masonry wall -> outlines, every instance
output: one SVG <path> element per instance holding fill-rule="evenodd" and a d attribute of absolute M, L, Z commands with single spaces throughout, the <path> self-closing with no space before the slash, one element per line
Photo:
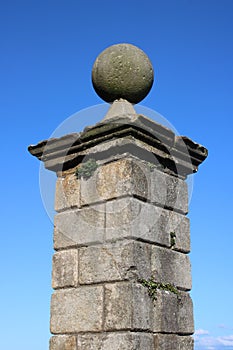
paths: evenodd
<path fill-rule="evenodd" d="M 118 159 L 108 159 L 108 163 L 98 162 L 99 166 L 89 179 L 77 178 L 75 174 L 75 168 L 59 173 L 56 191 L 55 208 L 57 212 L 54 225 L 54 248 L 52 280 L 54 291 L 51 302 L 51 331 L 50 350 L 143 350 L 189 350 L 193 349 L 193 341 L 190 335 L 194 332 L 192 302 L 189 293 L 191 286 L 191 272 L 189 256 L 190 244 L 189 220 L 186 216 L 188 209 L 188 195 L 186 182 L 182 179 L 166 173 L 149 163 L 127 155 Z M 141 283 L 153 277 L 154 281 L 175 287 L 177 293 L 159 288 L 154 299 L 148 293 L 148 288 Z"/>

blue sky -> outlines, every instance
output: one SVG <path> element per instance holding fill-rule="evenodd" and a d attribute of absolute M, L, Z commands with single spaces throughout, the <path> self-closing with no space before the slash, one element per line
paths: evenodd
<path fill-rule="evenodd" d="M 10 1 L 1 3 L 0 14 L 0 41 L 1 45 L 0 68 L 0 103 L 2 127 L 1 140 L 2 160 L 1 183 L 1 242 L 2 250 L 0 255 L 1 277 L 0 301 L 1 305 L 1 346 L 6 350 L 39 350 L 48 348 L 51 267 L 52 249 L 52 225 L 41 200 L 39 182 L 39 162 L 27 153 L 27 146 L 49 137 L 58 126 L 71 115 L 85 108 L 102 103 L 92 88 L 90 76 L 93 63 L 96 57 L 104 48 L 115 43 L 128 42 L 141 47 L 150 57 L 155 69 L 155 83 L 150 93 L 141 104 L 159 112 L 181 133 L 202 144 L 209 149 L 209 156 L 194 177 L 194 189 L 190 206 L 193 284 L 192 296 L 194 304 L 196 335 L 196 350 L 233 350 L 233 304 L 232 299 L 233 281 L 232 277 L 233 265 L 232 255 L 233 239 L 232 210 L 233 188 L 232 184 L 233 68 L 233 0 L 117 0 L 82 1 L 68 0 Z M 92 124 L 96 120 L 87 117 L 86 124 Z"/>

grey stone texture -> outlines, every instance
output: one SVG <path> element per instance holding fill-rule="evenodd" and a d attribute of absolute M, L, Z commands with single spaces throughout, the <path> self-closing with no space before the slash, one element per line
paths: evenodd
<path fill-rule="evenodd" d="M 67 336 L 61 335 L 63 336 L 55 336 L 51 337 L 50 341 L 50 345 L 49 350 L 77 350 L 77 338 L 74 336 Z"/>
<path fill-rule="evenodd" d="M 80 268 L 79 283 L 84 284 L 106 282 L 145 278 L 151 274 L 151 246 L 145 243 L 130 241 L 120 241 L 112 244 L 108 243 L 103 245 L 92 246 L 80 248 L 79 253 L 79 264 Z"/>
<path fill-rule="evenodd" d="M 182 136 L 177 136 L 169 129 L 142 115 L 136 115 L 132 115 L 118 116 L 109 120 L 100 122 L 93 126 L 85 128 L 83 132 L 69 134 L 62 137 L 41 141 L 36 145 L 32 145 L 28 147 L 29 152 L 34 156 L 43 161 L 46 168 L 55 172 L 59 175 L 65 171 L 69 171 L 77 166 L 82 158 L 87 156 L 98 159 L 102 159 L 118 155 L 123 156 L 127 152 L 141 159 L 148 160 L 162 164 L 164 171 L 184 179 L 190 174 L 197 172 L 199 165 L 206 159 L 208 152 L 206 148 L 186 137 Z"/>
<path fill-rule="evenodd" d="M 83 245 L 103 242 L 105 230 L 104 226 L 105 222 L 105 204 L 101 205 L 91 206 L 86 208 L 73 210 L 66 212 L 59 213 L 55 216 L 54 221 L 55 226 L 54 233 L 54 247 L 56 250 L 62 248 L 69 247 L 73 247 L 79 245 Z"/>
<path fill-rule="evenodd" d="M 188 211 L 188 195 L 186 182 L 176 177 L 164 173 L 157 169 L 148 162 L 143 162 L 133 158 L 126 158 L 120 159 L 101 165 L 89 179 L 77 179 L 75 175 L 69 173 L 63 177 L 59 177 L 57 181 L 55 201 L 55 210 L 59 212 L 71 208 L 79 208 L 83 206 L 98 203 L 124 196 L 137 196 L 162 207 L 168 208 L 186 214 Z"/>
<path fill-rule="evenodd" d="M 144 164 L 129 158 L 124 158 L 103 165 L 98 168 L 94 176 L 87 180 L 81 180 L 81 205 L 85 205 L 97 202 L 108 200 L 127 195 L 136 195 L 147 199 L 150 188 L 149 187 L 149 173 L 144 171 Z"/>
<path fill-rule="evenodd" d="M 99 166 L 89 179 L 77 179 L 70 171 L 58 178 L 55 202 L 58 213 L 55 217 L 54 238 L 54 247 L 57 251 L 54 255 L 53 262 L 52 285 L 55 290 L 51 302 L 51 332 L 57 336 L 51 338 L 50 345 L 51 350 L 67 349 L 72 350 L 108 350 L 128 349 L 137 350 L 143 349 L 152 350 L 168 349 L 174 346 L 174 350 L 191 350 L 193 345 L 189 335 L 193 333 L 193 317 L 192 302 L 187 291 L 191 290 L 191 270 L 189 258 L 187 254 L 190 250 L 189 220 L 185 215 L 188 210 L 188 196 L 186 183 L 182 180 L 164 173 L 147 163 L 130 158 L 122 158 Z M 149 279 L 152 275 L 157 282 L 169 283 L 179 289 L 178 295 L 171 292 L 158 290 L 154 302 L 149 295 L 147 288 L 140 283 L 140 279 Z"/>
<path fill-rule="evenodd" d="M 76 249 L 68 249 L 70 250 L 60 251 L 54 254 L 53 258 L 52 279 L 52 288 L 54 289 L 66 287 L 76 287 L 78 282 L 78 250 Z"/>
<path fill-rule="evenodd" d="M 154 306 L 153 333 L 176 333 L 182 335 L 190 335 L 194 333 L 193 310 L 193 306 L 192 301 L 188 293 L 184 292 L 179 292 L 178 296 L 174 293 L 171 292 L 158 290 L 157 293 L 157 298 L 154 302 Z"/>
<path fill-rule="evenodd" d="M 78 336 L 78 350 L 145 350 L 154 349 L 154 342 L 153 335 L 141 332 L 140 333 L 132 332 L 115 333 L 107 332 L 109 333 L 97 334 L 86 334 Z"/>
<path fill-rule="evenodd" d="M 152 302 L 149 297 L 146 289 L 142 285 L 134 283 L 122 282 L 121 283 L 107 284 L 105 286 L 105 303 L 104 308 L 105 312 L 104 327 L 105 331 L 118 330 L 132 329 L 151 330 L 151 317 L 153 310 L 153 306 Z"/>
<path fill-rule="evenodd" d="M 168 175 L 161 172 L 155 169 L 151 173 L 150 180 L 151 178 L 151 184 L 149 194 L 150 192 L 150 198 L 151 202 L 162 205 L 167 208 L 178 210 L 182 213 L 187 214 L 188 212 L 188 194 L 187 183 L 183 180 L 182 180 L 177 177 Z"/>
<path fill-rule="evenodd" d="M 80 181 L 76 178 L 75 174 L 67 174 L 67 175 L 63 177 L 59 177 L 57 180 L 56 186 L 55 201 L 55 210 L 58 212 L 67 209 L 75 207 L 79 208 L 80 206 Z"/>
<path fill-rule="evenodd" d="M 191 334 L 194 332 L 193 319 L 193 308 L 190 296 L 186 292 L 181 292 L 177 295 L 171 292 L 158 290 L 156 300 L 152 301 L 151 297 L 149 297 L 147 289 L 140 284 L 125 282 L 127 283 L 121 283 L 107 284 L 105 287 L 105 309 L 104 328 L 106 331 L 130 329 L 138 329 L 146 331 L 152 331 L 156 333 L 164 333 Z"/>
<path fill-rule="evenodd" d="M 56 334 L 64 334 L 84 332 L 97 332 L 102 330 L 103 314 L 103 287 L 98 285 L 94 286 L 85 286 L 73 289 L 63 289 L 55 291 L 51 300 L 51 318 L 50 323 L 51 333 Z"/>
<path fill-rule="evenodd" d="M 188 256 L 182 253 L 171 250 L 161 247 L 153 246 L 152 249 L 151 264 L 152 262 L 151 270 L 151 274 L 154 278 L 157 281 L 165 283 L 169 283 L 181 289 L 186 290 L 191 290 L 192 285 L 191 274 L 191 266 L 190 261 Z"/>
<path fill-rule="evenodd" d="M 137 114 L 135 110 L 133 105 L 126 100 L 121 98 L 121 99 L 116 100 L 111 104 L 110 105 L 108 110 L 102 121 L 103 122 L 109 122 L 107 121 L 113 122 L 117 119 L 122 118 L 127 118 L 131 119 L 137 117 Z"/>
<path fill-rule="evenodd" d="M 155 343 L 154 344 L 154 349 L 157 350 L 193 350 L 193 344 L 194 342 L 192 337 L 186 336 L 182 336 L 171 334 L 155 334 L 154 339 Z"/>
<path fill-rule="evenodd" d="M 141 239 L 156 244 L 163 245 L 169 247 L 171 246 L 171 232 L 175 232 L 176 236 L 176 245 L 172 248 L 186 252 L 190 252 L 190 245 L 189 222 L 185 216 L 175 212 L 155 206 L 155 205 L 141 201 L 135 198 L 124 198 L 111 201 L 106 203 L 106 241 L 113 241 L 119 239 L 128 238 Z"/>
<path fill-rule="evenodd" d="M 180 291 L 178 295 L 169 291 L 164 291 L 158 290 L 154 302 L 148 294 L 147 288 L 138 283 L 132 282 L 117 282 L 113 283 L 107 283 L 104 287 L 99 285 L 87 287 L 88 286 L 82 286 L 72 289 L 64 289 L 56 291 L 52 296 L 51 309 L 51 332 L 54 334 L 64 334 L 88 332 L 101 332 L 105 331 L 109 332 L 129 330 L 143 330 L 147 332 L 162 333 L 171 333 L 183 335 L 190 335 L 194 332 L 192 302 L 190 296 L 185 292 Z M 52 341 L 57 343 L 65 341 L 63 338 L 56 338 Z M 103 341 L 98 336 L 93 343 Z"/>
<path fill-rule="evenodd" d="M 157 282 L 169 283 L 174 285 L 183 290 L 191 290 L 191 267 L 189 257 L 185 254 L 168 249 L 164 247 L 152 246 L 146 243 L 128 240 L 130 241 L 118 241 L 118 242 L 80 248 L 79 253 L 79 268 L 80 272 L 79 279 L 79 284 L 88 284 L 105 282 L 129 280 L 132 279 L 136 280 L 153 276 Z"/>
<path fill-rule="evenodd" d="M 158 290 L 154 302 L 148 294 L 147 288 L 138 283 L 122 282 L 123 283 L 105 284 L 105 290 L 104 329 L 108 331 L 129 329 L 134 330 L 138 329 L 146 331 L 152 331 L 156 333 L 192 334 L 194 332 L 193 317 L 193 308 L 190 296 L 185 292 L 181 292 L 177 295 L 169 291 Z"/>
<path fill-rule="evenodd" d="M 175 244 L 172 249 L 187 253 L 190 251 L 190 236 L 189 219 L 182 215 L 173 211 L 161 208 L 149 203 L 146 203 L 135 198 L 123 198 L 107 202 L 106 204 L 101 204 L 65 212 L 59 213 L 55 216 L 54 241 L 54 249 L 58 249 L 83 245 L 101 243 L 105 240 L 110 242 L 122 239 L 139 239 L 156 244 L 171 247 L 171 232 L 175 232 Z"/>
<path fill-rule="evenodd" d="M 96 92 L 101 98 L 107 102 L 112 102 L 115 100 L 122 98 L 127 100 L 132 103 L 137 103 L 144 99 L 149 92 L 152 86 L 154 77 L 152 64 L 146 54 L 142 50 L 135 46 L 130 44 L 118 44 L 109 47 L 99 54 L 95 62 L 92 71 L 92 80 L 93 86 Z"/>
<path fill-rule="evenodd" d="M 77 242 L 66 234 L 66 233 L 61 232 L 62 228 L 59 229 L 58 227 L 59 226 L 54 226 L 53 239 L 54 249 L 57 250 L 63 248 L 68 248 L 75 247 L 77 246 Z M 56 220 L 56 216 L 54 219 L 54 223 Z M 58 221 L 58 225 L 59 225 L 59 219 Z"/>

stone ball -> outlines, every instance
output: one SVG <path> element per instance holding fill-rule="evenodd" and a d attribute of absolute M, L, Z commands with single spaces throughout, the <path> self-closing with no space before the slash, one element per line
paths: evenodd
<path fill-rule="evenodd" d="M 97 94 L 105 101 L 110 103 L 120 98 L 125 99 L 134 104 L 139 102 L 145 98 L 149 92 L 153 84 L 154 74 L 152 65 L 147 55 L 142 50 L 135 46 L 130 44 L 117 44 L 107 48 L 99 55 L 94 63 L 92 71 L 92 80 L 93 86 Z"/>

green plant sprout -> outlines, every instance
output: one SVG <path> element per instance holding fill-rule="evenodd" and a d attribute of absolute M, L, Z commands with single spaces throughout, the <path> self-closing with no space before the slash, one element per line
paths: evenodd
<path fill-rule="evenodd" d="M 171 248 L 175 246 L 176 242 L 176 233 L 174 232 L 170 232 L 170 236 Z"/>
<path fill-rule="evenodd" d="M 155 300 L 157 300 L 157 290 L 162 290 L 170 292 L 176 294 L 180 299 L 180 293 L 178 289 L 173 285 L 169 283 L 156 282 L 153 276 L 148 279 L 149 280 L 144 279 L 140 279 L 139 281 L 142 285 L 148 289 L 148 295 L 152 298 L 153 302 Z"/>

